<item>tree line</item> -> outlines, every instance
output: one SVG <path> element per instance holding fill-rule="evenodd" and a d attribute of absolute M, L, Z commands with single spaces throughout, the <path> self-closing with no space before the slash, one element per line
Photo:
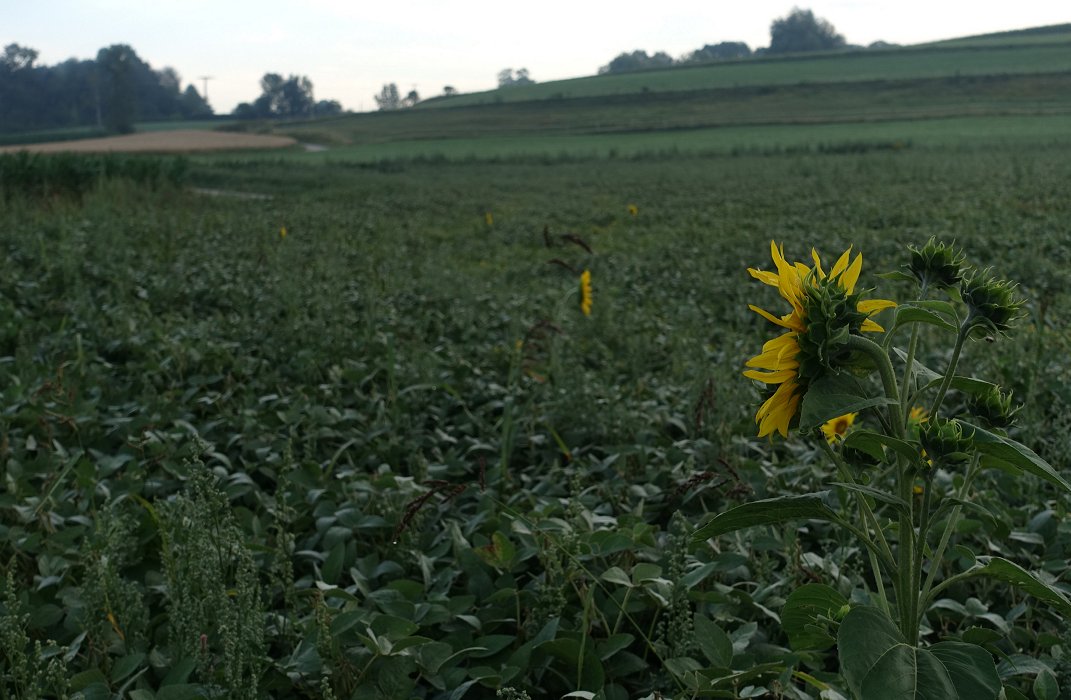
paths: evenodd
<path fill-rule="evenodd" d="M 37 65 L 38 51 L 14 43 L 5 46 L 0 59 L 0 131 L 12 131 L 92 126 L 120 133 L 132 131 L 134 122 L 197 118 L 212 115 L 212 109 L 192 84 L 183 88 L 179 74 L 171 67 L 156 70 L 140 59 L 130 46 L 118 44 L 101 49 L 94 60 L 71 59 L 53 66 Z"/>
<path fill-rule="evenodd" d="M 850 48 L 843 35 L 839 34 L 829 21 L 815 17 L 813 11 L 795 8 L 787 16 L 775 19 L 770 26 L 770 46 L 753 50 L 744 42 L 730 41 L 706 45 L 677 59 L 661 51 L 650 55 L 641 50 L 621 53 L 606 65 L 599 68 L 599 74 L 621 73 L 640 70 L 747 58 L 753 56 L 799 53 Z M 882 48 L 892 46 L 885 42 L 875 42 L 871 48 Z"/>

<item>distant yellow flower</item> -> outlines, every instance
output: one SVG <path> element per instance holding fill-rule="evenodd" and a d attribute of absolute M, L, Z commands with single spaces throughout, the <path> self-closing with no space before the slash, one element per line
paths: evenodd
<path fill-rule="evenodd" d="M 924 492 L 924 487 L 918 484 L 914 484 L 912 488 L 914 495 L 922 495 Z"/>
<path fill-rule="evenodd" d="M 590 316 L 592 307 L 592 298 L 591 275 L 590 270 L 585 269 L 580 276 L 580 306 L 582 311 L 585 316 Z"/>
<path fill-rule="evenodd" d="M 627 209 L 628 213 L 633 217 L 638 216 L 638 206 L 634 204 L 628 204 Z"/>
<path fill-rule="evenodd" d="M 285 239 L 287 237 L 288 233 L 287 228 L 283 225 L 280 229 L 280 237 L 281 239 Z"/>
<path fill-rule="evenodd" d="M 829 443 L 834 444 L 838 439 L 843 440 L 855 421 L 858 415 L 857 413 L 849 413 L 830 420 L 825 423 L 821 426 L 821 430 Z"/>
<path fill-rule="evenodd" d="M 488 211 L 485 214 L 485 222 L 488 227 L 493 226 L 494 222 L 494 218 L 492 212 Z"/>
<path fill-rule="evenodd" d="M 782 297 L 791 304 L 792 311 L 780 318 L 751 304 L 749 308 L 771 322 L 789 331 L 765 343 L 762 352 L 748 361 L 744 375 L 769 385 L 778 385 L 776 391 L 762 404 L 756 415 L 760 437 L 771 435 L 775 431 L 786 437 L 809 382 L 822 367 L 822 360 L 801 352 L 800 339 L 806 339 L 810 347 L 822 341 L 807 336 L 808 321 L 822 320 L 825 324 L 846 325 L 852 333 L 884 331 L 870 316 L 896 304 L 887 300 L 858 300 L 854 290 L 862 268 L 862 254 L 850 259 L 851 247 L 843 253 L 827 274 L 823 269 L 818 253 L 812 248 L 813 268 L 801 262 L 788 263 L 777 244 L 771 241 L 771 253 L 777 272 L 749 269 L 751 275 L 765 284 L 778 288 Z M 808 312 L 822 313 L 821 305 L 812 304 L 812 299 L 832 295 L 851 299 L 855 309 L 835 318 L 811 319 Z"/>
<path fill-rule="evenodd" d="M 909 424 L 917 425 L 927 421 L 929 415 L 927 410 L 919 406 L 911 407 L 908 417 Z"/>

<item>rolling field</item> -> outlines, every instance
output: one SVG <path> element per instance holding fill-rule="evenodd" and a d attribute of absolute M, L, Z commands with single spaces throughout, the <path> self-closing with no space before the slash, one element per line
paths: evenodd
<path fill-rule="evenodd" d="M 0 697 L 159 700 L 302 698 L 478 700 L 715 698 L 864 699 L 906 677 L 922 684 L 890 698 L 1062 699 L 1071 687 L 1071 367 L 1071 197 L 1071 119 L 1064 70 L 1047 76 L 919 79 L 715 91 L 426 110 L 276 126 L 276 132 L 329 148 L 183 156 L 0 155 L 0 548 Z M 814 379 L 787 436 L 759 437 L 755 413 L 773 392 L 741 372 L 782 329 L 747 308 L 755 304 L 793 328 L 793 299 L 807 310 L 787 372 L 829 323 L 837 391 Z M 930 237 L 955 245 L 975 270 L 947 291 L 907 274 Z M 795 429 L 823 410 L 848 422 L 846 435 Z M 780 278 L 770 245 L 822 274 Z M 960 264 L 929 249 L 943 275 Z M 850 246 L 861 267 L 833 263 Z M 844 337 L 870 354 L 837 350 Z M 792 297 L 792 279 L 812 296 Z"/>

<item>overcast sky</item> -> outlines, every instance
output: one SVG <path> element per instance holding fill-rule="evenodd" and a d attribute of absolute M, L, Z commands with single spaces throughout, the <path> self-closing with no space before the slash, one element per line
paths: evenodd
<path fill-rule="evenodd" d="M 590 75 L 620 52 L 640 49 L 679 56 L 710 42 L 745 41 L 753 48 L 769 44 L 769 23 L 799 5 L 830 21 L 849 43 L 866 44 L 879 40 L 904 44 L 1071 21 L 1069 0 L 1024 0 L 998 3 L 985 0 L 816 0 L 810 3 L 773 0 L 681 0 L 597 2 L 554 0 L 520 3 L 497 0 L 389 0 L 373 3 L 355 0 L 0 0 L 0 44 L 17 43 L 40 51 L 39 63 L 53 64 L 69 58 L 91 58 L 104 46 L 126 42 L 153 68 L 172 67 L 201 90 L 200 76 L 209 75 L 208 99 L 218 113 L 229 113 L 237 103 L 257 98 L 260 78 L 265 72 L 306 75 L 314 82 L 316 99 L 337 99 L 349 110 L 374 110 L 374 96 L 384 83 L 396 82 L 403 94 L 414 88 L 425 98 L 440 93 L 446 84 L 465 92 L 493 89 L 499 69 L 526 67 L 537 82 Z"/>

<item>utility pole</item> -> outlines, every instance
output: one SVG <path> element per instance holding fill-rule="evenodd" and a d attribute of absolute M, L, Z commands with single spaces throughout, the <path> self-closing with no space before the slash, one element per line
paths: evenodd
<path fill-rule="evenodd" d="M 202 97 L 205 103 L 209 102 L 208 101 L 208 81 L 214 78 L 213 76 L 198 76 L 198 80 L 199 79 L 203 81 L 203 90 Z"/>

